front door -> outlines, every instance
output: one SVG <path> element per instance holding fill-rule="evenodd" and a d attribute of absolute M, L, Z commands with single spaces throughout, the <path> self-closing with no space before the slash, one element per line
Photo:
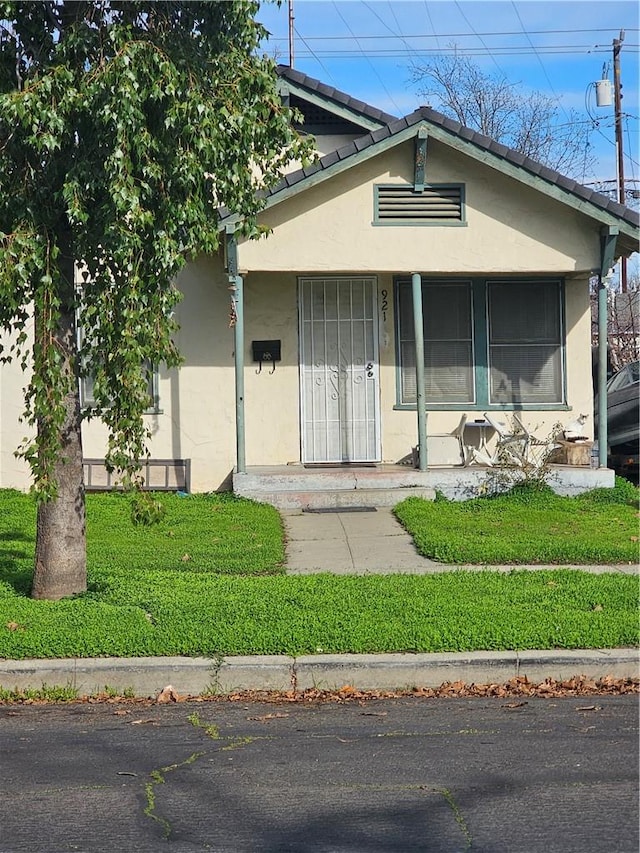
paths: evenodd
<path fill-rule="evenodd" d="M 301 413 L 302 459 L 303 463 L 341 463 L 374 462 L 380 460 L 380 438 L 377 289 L 376 278 L 304 278 L 299 281 Z"/>

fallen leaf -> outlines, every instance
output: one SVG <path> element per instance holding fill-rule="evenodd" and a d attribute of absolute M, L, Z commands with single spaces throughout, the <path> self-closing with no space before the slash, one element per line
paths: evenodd
<path fill-rule="evenodd" d="M 515 709 L 523 707 L 529 704 L 527 701 L 522 701 L 518 702 L 512 702 L 503 704 L 501 707 L 508 709 Z"/>
<path fill-rule="evenodd" d="M 601 706 L 593 705 L 589 706 L 584 706 L 578 707 L 574 710 L 579 711 L 597 711 L 601 709 Z"/>
<path fill-rule="evenodd" d="M 171 685 L 166 685 L 160 692 L 156 698 L 156 702 L 159 704 L 174 702 L 177 702 L 181 700 L 181 698 L 177 692 Z"/>
<path fill-rule="evenodd" d="M 130 724 L 133 725 L 151 724 L 155 724 L 155 720 L 151 719 L 135 719 L 137 720 L 132 720 Z"/>
<path fill-rule="evenodd" d="M 124 716 L 130 714 L 131 712 L 130 710 L 122 709 L 118 709 L 113 712 L 114 715 L 119 716 Z"/>
<path fill-rule="evenodd" d="M 186 553 L 182 556 L 181 560 L 182 562 L 186 562 L 190 560 L 191 558 L 191 556 L 187 553 Z"/>
<path fill-rule="evenodd" d="M 18 623 L 13 621 L 8 621 L 5 626 L 8 630 L 12 631 L 25 630 L 24 626 Z"/>
<path fill-rule="evenodd" d="M 598 604 L 596 604 L 592 609 L 593 612 L 600 612 L 604 609 L 602 605 Z"/>

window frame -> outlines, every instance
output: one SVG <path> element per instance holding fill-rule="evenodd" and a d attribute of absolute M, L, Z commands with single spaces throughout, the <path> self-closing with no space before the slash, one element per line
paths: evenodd
<path fill-rule="evenodd" d="M 570 407 L 567 402 L 566 339 L 566 291 L 564 278 L 560 276 L 422 276 L 422 283 L 470 283 L 471 314 L 472 320 L 472 366 L 474 377 L 475 401 L 466 403 L 452 402 L 426 402 L 426 409 L 436 411 L 568 411 Z M 493 283 L 526 284 L 530 283 L 555 284 L 558 292 L 561 401 L 548 403 L 534 402 L 521 402 L 499 403 L 490 401 L 489 319 L 489 286 Z M 400 324 L 400 289 L 411 285 L 411 277 L 404 275 L 396 275 L 393 280 L 394 294 L 394 317 L 396 384 L 396 402 L 392 409 L 416 411 L 416 403 L 402 401 L 402 370 Z"/>

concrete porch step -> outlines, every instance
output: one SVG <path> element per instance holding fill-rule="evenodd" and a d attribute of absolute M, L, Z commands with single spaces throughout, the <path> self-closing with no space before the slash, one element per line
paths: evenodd
<path fill-rule="evenodd" d="M 263 489 L 234 491 L 238 495 L 271 505 L 281 510 L 342 508 L 363 507 L 391 507 L 408 497 L 420 497 L 426 500 L 435 500 L 435 490 L 421 487 L 401 487 L 390 489 L 350 489 L 299 491 L 289 489 L 270 491 Z"/>
<path fill-rule="evenodd" d="M 390 507 L 410 496 L 418 496 L 432 501 L 436 491 L 427 480 L 429 475 L 406 466 L 399 466 L 306 468 L 301 466 L 251 468 L 245 473 L 233 475 L 233 489 L 235 494 L 272 505 L 280 509 L 287 509 L 355 507 Z"/>
<path fill-rule="evenodd" d="M 266 466 L 250 466 L 246 472 L 233 474 L 233 490 L 236 495 L 271 504 L 280 509 L 327 508 L 345 506 L 393 506 L 408 496 L 418 496 L 433 501 L 437 489 L 450 500 L 464 500 L 496 490 L 495 478 L 500 476 L 501 471 L 481 466 L 430 468 L 426 471 L 420 471 L 407 466 L 382 464 L 369 467 L 350 466 L 313 469 L 298 465 Z M 575 495 L 597 487 L 611 487 L 614 483 L 614 472 L 608 469 L 594 469 L 584 466 L 553 465 L 547 475 L 546 480 L 559 495 Z M 501 491 L 508 486 L 497 484 Z"/>

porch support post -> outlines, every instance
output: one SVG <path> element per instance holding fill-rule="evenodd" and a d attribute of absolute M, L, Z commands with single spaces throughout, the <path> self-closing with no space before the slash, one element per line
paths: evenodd
<path fill-rule="evenodd" d="M 606 468 L 608 452 L 607 395 L 607 380 L 608 326 L 607 284 L 609 277 L 609 273 L 615 262 L 615 249 L 618 227 L 609 226 L 602 229 L 601 234 L 601 267 L 598 288 L 598 434 L 597 438 L 598 442 L 599 467 Z"/>
<path fill-rule="evenodd" d="M 607 290 L 606 283 L 600 277 L 598 287 L 598 437 L 598 445 L 599 467 L 607 468 L 607 449 L 608 435 L 607 412 L 607 325 Z"/>
<path fill-rule="evenodd" d="M 245 434 L 244 378 L 244 283 L 242 274 L 235 277 L 234 293 L 235 307 L 234 340 L 235 383 L 236 401 L 236 429 L 237 463 L 236 467 L 238 473 L 246 473 Z"/>
<path fill-rule="evenodd" d="M 231 296 L 231 305 L 230 316 L 234 331 L 235 404 L 236 426 L 236 473 L 246 473 L 245 434 L 244 387 L 244 286 L 243 276 L 239 274 L 238 261 L 237 241 L 232 226 L 228 226 L 225 236 L 225 246 L 226 266 Z"/>
<path fill-rule="evenodd" d="M 412 273 L 412 289 L 414 324 L 416 371 L 416 399 L 418 430 L 419 454 L 419 470 L 427 471 L 427 442 L 425 396 L 424 340 L 423 333 L 423 308 L 421 275 L 417 273 Z"/>

